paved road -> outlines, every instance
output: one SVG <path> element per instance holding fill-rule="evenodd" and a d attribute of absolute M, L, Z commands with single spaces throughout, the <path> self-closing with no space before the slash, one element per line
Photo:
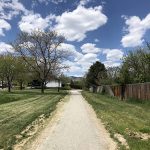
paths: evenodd
<path fill-rule="evenodd" d="M 102 124 L 98 121 L 94 112 L 84 99 L 79 91 L 75 90 L 72 90 L 71 93 L 70 99 L 64 106 L 64 110 L 61 115 L 59 121 L 53 125 L 53 129 L 48 131 L 47 136 L 43 139 L 42 144 L 40 141 L 40 143 L 36 149 L 37 150 L 106 150 L 110 149 L 111 150 L 115 149 L 115 144 L 109 136 L 107 132 L 104 128 Z"/>

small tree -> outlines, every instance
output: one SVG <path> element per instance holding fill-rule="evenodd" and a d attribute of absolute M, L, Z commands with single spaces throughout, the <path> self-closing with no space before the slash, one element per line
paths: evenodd
<path fill-rule="evenodd" d="M 120 73 L 120 67 L 111 67 L 107 68 L 107 83 L 110 84 L 118 83 L 119 81 L 118 82 Z"/>
<path fill-rule="evenodd" d="M 20 90 L 24 89 L 23 88 L 23 84 L 28 82 L 30 77 L 31 72 L 28 71 L 31 71 L 30 67 L 28 65 L 25 61 L 23 61 L 21 57 L 16 57 L 16 67 L 17 73 L 15 79 L 19 84 L 20 86 Z"/>
<path fill-rule="evenodd" d="M 67 58 L 69 53 L 66 51 L 64 51 L 60 50 L 61 44 L 62 43 L 64 42 L 64 37 L 63 37 L 59 35 L 54 31 L 45 32 L 41 31 L 34 31 L 31 33 L 27 33 L 23 32 L 19 34 L 17 40 L 12 44 L 14 48 L 27 64 L 36 72 L 41 83 L 41 92 L 44 93 L 44 90 L 49 77 L 57 72 L 60 72 L 60 70 L 65 69 L 68 67 L 62 64 L 62 62 Z"/>
<path fill-rule="evenodd" d="M 100 63 L 102 62 L 96 61 L 90 68 L 88 71 L 86 78 L 86 81 L 88 86 L 93 85 L 99 85 L 103 83 L 107 76 L 106 69 L 104 65 L 105 64 Z"/>
<path fill-rule="evenodd" d="M 1 55 L 0 58 L 0 78 L 2 86 L 2 90 L 4 87 L 5 76 L 4 69 L 4 62 L 3 55 Z"/>
<path fill-rule="evenodd" d="M 0 65 L 1 63 L 0 67 L 1 73 L 6 80 L 7 80 L 8 88 L 8 92 L 11 92 L 12 82 L 14 79 L 17 73 L 16 65 L 16 61 L 15 57 L 11 54 L 5 54 L 7 55 L 2 55 L 0 58 Z"/>

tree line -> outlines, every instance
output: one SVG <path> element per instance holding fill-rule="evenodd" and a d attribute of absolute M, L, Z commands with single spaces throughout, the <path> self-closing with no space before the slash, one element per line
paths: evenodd
<path fill-rule="evenodd" d="M 110 67 L 106 68 L 104 64 L 98 61 L 93 64 L 89 69 L 85 77 L 84 87 L 90 88 L 88 87 L 93 86 L 105 85 L 120 84 L 122 85 L 136 83 L 150 82 L 150 43 L 146 43 L 146 45 L 142 47 L 139 47 L 133 50 L 128 52 L 122 59 L 122 63 L 120 66 L 116 67 Z"/>
<path fill-rule="evenodd" d="M 70 55 L 68 51 L 64 50 L 64 51 L 60 48 L 65 39 L 63 36 L 57 34 L 57 32 L 53 31 L 48 31 L 46 32 L 38 30 L 39 31 L 34 31 L 30 33 L 22 32 L 18 35 L 15 41 L 11 43 L 14 53 L 4 53 L 0 55 L 0 78 L 2 82 L 2 88 L 5 81 L 7 83 L 9 93 L 11 91 L 12 85 L 14 81 L 18 84 L 20 84 L 20 89 L 22 89 L 25 82 L 28 82 L 34 79 L 36 79 L 40 81 L 41 85 L 41 91 L 43 94 L 47 83 L 50 79 L 57 78 L 60 76 L 62 70 L 66 69 L 69 67 L 62 63 L 62 62 L 67 59 Z"/>

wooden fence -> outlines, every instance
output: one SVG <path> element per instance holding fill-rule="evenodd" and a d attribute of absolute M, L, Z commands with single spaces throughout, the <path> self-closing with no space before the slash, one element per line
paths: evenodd
<path fill-rule="evenodd" d="M 114 94 L 114 96 L 127 99 L 128 98 L 140 99 L 145 100 L 150 100 L 150 82 L 146 83 L 132 84 L 128 84 L 124 86 L 116 85 L 111 86 L 111 88 Z"/>

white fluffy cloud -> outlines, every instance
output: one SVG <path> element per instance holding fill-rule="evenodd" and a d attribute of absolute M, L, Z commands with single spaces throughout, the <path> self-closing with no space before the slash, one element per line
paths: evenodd
<path fill-rule="evenodd" d="M 84 5 L 88 4 L 91 0 L 80 0 L 80 4 L 79 2 L 80 5 Z"/>
<path fill-rule="evenodd" d="M 87 43 L 81 46 L 81 48 L 83 53 L 99 53 L 101 51 L 100 48 L 98 48 L 97 49 L 96 44 L 91 43 Z"/>
<path fill-rule="evenodd" d="M 10 52 L 14 52 L 12 46 L 3 42 L 0 42 L 0 53 Z"/>
<path fill-rule="evenodd" d="M 104 63 L 106 67 L 110 67 L 119 66 L 122 58 L 124 54 L 121 49 L 103 49 L 103 54 L 107 55 L 106 56 L 106 61 L 102 62 Z"/>
<path fill-rule="evenodd" d="M 50 15 L 45 18 L 41 18 L 43 17 L 39 14 L 34 14 L 32 13 L 25 16 L 22 16 L 22 18 L 20 22 L 18 23 L 20 30 L 26 32 L 30 33 L 32 31 L 37 29 L 44 30 L 50 26 L 51 24 L 51 19 L 55 16 Z"/>
<path fill-rule="evenodd" d="M 65 43 L 62 43 L 60 47 L 58 48 L 61 50 L 71 52 L 69 53 L 73 56 L 74 60 L 75 61 L 76 61 L 82 58 L 83 54 L 79 53 L 76 49 L 74 45 Z"/>
<path fill-rule="evenodd" d="M 55 4 L 60 4 L 58 3 L 66 2 L 66 0 L 36 0 L 41 3 L 45 3 L 47 6 L 49 2 L 51 2 Z M 34 1 L 34 3 L 35 3 L 35 2 Z"/>
<path fill-rule="evenodd" d="M 94 39 L 94 42 L 99 42 L 99 39 L 95 38 L 97 39 Z"/>
<path fill-rule="evenodd" d="M 89 68 L 94 62 L 98 60 L 97 55 L 98 54 L 91 53 L 93 52 L 85 54 L 81 53 L 76 50 L 75 46 L 71 45 L 72 44 L 63 43 L 59 49 L 62 50 L 68 51 L 71 52 L 72 58 L 73 59 L 64 62 L 64 64 L 69 65 L 67 66 L 71 66 L 70 67 L 69 71 L 65 72 L 66 73 L 70 75 L 75 75 L 82 76 Z"/>
<path fill-rule="evenodd" d="M 124 17 L 126 21 L 125 20 L 125 24 L 128 26 L 125 28 L 125 30 L 127 33 L 127 34 L 123 36 L 121 42 L 124 47 L 133 47 L 142 45 L 142 44 L 144 40 L 144 38 L 143 38 L 146 32 L 146 31 L 150 29 L 150 14 L 148 14 L 145 18 L 141 19 L 137 16 L 133 16 L 128 18 L 126 17 Z"/>
<path fill-rule="evenodd" d="M 105 49 L 103 52 L 103 54 L 106 54 L 106 59 L 110 61 L 116 61 L 120 60 L 123 56 L 124 52 L 123 54 L 122 50 L 118 49 Z"/>
<path fill-rule="evenodd" d="M 84 72 L 81 67 L 80 65 L 79 65 L 75 62 L 73 62 L 68 60 L 63 63 L 68 66 L 69 66 L 69 70 L 65 71 L 64 73 L 68 74 L 69 73 L 71 75 L 77 75 L 81 76 L 85 73 Z"/>
<path fill-rule="evenodd" d="M 120 62 L 109 61 L 105 61 L 103 62 L 106 68 L 107 67 L 115 67 L 120 66 Z"/>
<path fill-rule="evenodd" d="M 11 29 L 11 25 L 5 20 L 10 20 L 15 16 L 19 15 L 20 13 L 27 14 L 30 12 L 25 8 L 21 2 L 18 1 L 20 0 L 0 0 L 0 35 L 2 36 L 6 35 L 4 33 L 5 29 L 6 31 Z"/>
<path fill-rule="evenodd" d="M 102 53 L 102 54 L 106 55 L 106 59 L 102 62 L 104 63 L 106 67 L 115 67 L 120 65 L 121 64 L 121 60 L 124 54 L 122 50 L 120 49 L 110 49 L 98 48 L 98 51 L 90 51 L 90 50 L 85 53 L 83 51 L 86 46 L 85 47 L 82 45 L 81 47 L 82 51 L 82 53 L 76 50 L 75 46 L 72 46 L 74 45 L 64 43 L 64 44 L 61 45 L 61 49 L 66 50 L 71 52 L 72 54 L 73 59 L 63 62 L 67 65 L 71 67 L 70 68 L 69 71 L 65 72 L 66 74 L 73 75 L 77 74 L 75 75 L 81 76 L 85 74 L 85 72 L 87 72 L 89 68 L 94 62 L 99 61 L 100 61 L 98 57 L 99 53 L 98 52 Z M 88 46 L 89 42 L 83 45 L 86 45 L 87 44 Z"/>
<path fill-rule="evenodd" d="M 71 12 L 66 12 L 62 13 L 62 15 L 56 17 L 56 21 L 57 25 L 56 24 L 55 28 L 58 32 L 62 34 L 66 37 L 68 41 L 81 41 L 86 37 L 86 33 L 89 31 L 92 31 L 97 29 L 103 25 L 106 24 L 107 20 L 107 16 L 103 14 L 102 10 L 102 6 L 100 6 L 92 8 L 86 8 L 83 6 L 79 5 L 76 9 Z"/>
<path fill-rule="evenodd" d="M 1 0 L 0 3 L 0 18 L 2 19 L 6 19 L 11 20 L 12 18 L 13 17 L 20 14 L 21 12 L 25 14 L 28 14 L 29 11 L 25 8 L 21 2 L 18 1 L 20 0 Z"/>
<path fill-rule="evenodd" d="M 3 36 L 4 36 L 4 30 L 6 30 L 6 31 L 11 29 L 11 27 L 9 23 L 3 19 L 0 19 L 0 35 Z"/>
<path fill-rule="evenodd" d="M 83 70 L 86 71 L 87 71 L 92 64 L 96 61 L 98 60 L 97 55 L 98 54 L 89 53 L 84 55 L 83 56 L 80 60 L 78 60 L 77 64 L 80 64 Z"/>

